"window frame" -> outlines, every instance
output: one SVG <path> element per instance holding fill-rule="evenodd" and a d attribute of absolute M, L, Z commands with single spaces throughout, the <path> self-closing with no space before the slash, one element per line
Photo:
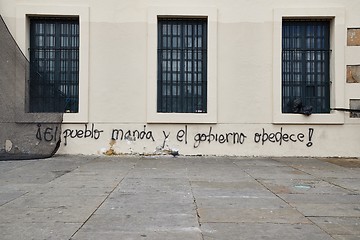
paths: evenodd
<path fill-rule="evenodd" d="M 157 113 L 206 113 L 207 111 L 207 24 L 207 18 L 158 18 L 158 58 L 157 109 Z M 190 44 L 186 43 L 190 35 Z M 199 32 L 198 27 L 201 27 Z M 198 39 L 202 40 L 199 43 Z M 201 45 L 198 48 L 197 44 Z"/>
<path fill-rule="evenodd" d="M 328 114 L 330 111 L 330 56 L 331 52 L 330 45 L 330 19 L 283 19 L 283 29 L 282 33 L 287 32 L 286 36 L 282 35 L 282 113 L 302 114 L 315 114 L 319 113 Z M 309 35 L 306 32 L 308 28 L 314 30 L 315 27 L 317 32 Z M 294 103 L 298 100 L 302 100 L 299 104 Z"/>
<path fill-rule="evenodd" d="M 79 40 L 80 36 L 79 29 L 79 19 L 66 17 L 30 17 L 30 46 L 29 50 L 30 58 L 30 67 L 29 112 L 34 113 L 47 112 L 74 113 L 78 113 L 79 105 Z M 71 40 L 71 46 L 62 47 L 61 40 L 64 36 L 64 40 Z M 75 26 L 72 32 L 65 33 L 61 31 L 65 25 L 68 31 L 68 27 Z M 46 82 L 37 84 L 36 80 L 39 76 Z M 53 25 L 53 33 L 49 33 L 48 26 Z M 43 26 L 44 30 L 40 30 L 39 26 Z M 62 96 L 67 93 L 66 97 Z M 44 39 L 41 41 L 38 39 Z M 46 103 L 52 103 L 49 105 Z"/>
<path fill-rule="evenodd" d="M 89 39 L 90 30 L 89 25 L 90 18 L 89 11 L 89 7 L 77 5 L 71 6 L 49 5 L 16 4 L 16 27 L 15 38 L 20 48 L 27 58 L 29 59 L 30 36 L 30 22 L 29 18 L 34 17 L 73 17 L 79 19 L 80 34 L 79 53 L 79 111 L 76 113 L 63 113 L 63 123 L 87 123 L 89 120 Z M 43 122 L 52 122 L 51 113 L 36 113 L 24 112 L 25 109 L 28 109 L 28 103 L 25 99 L 16 106 L 19 110 L 16 119 L 17 122 L 22 123 L 38 121 Z M 19 82 L 17 85 L 17 91 L 19 100 L 28 94 L 26 86 L 24 82 Z M 20 76 L 19 79 L 23 79 Z M 53 114 L 58 115 L 58 113 Z"/>
<path fill-rule="evenodd" d="M 197 7 L 150 7 L 148 10 L 148 38 L 147 85 L 147 123 L 217 123 L 217 9 L 210 7 L 199 8 Z M 158 31 L 158 18 L 207 18 L 208 39 L 207 46 L 207 50 L 208 54 L 207 59 L 207 69 L 206 73 L 207 77 L 207 113 L 175 113 L 171 112 L 165 113 L 157 111 L 157 89 L 158 59 L 157 55 Z"/>
<path fill-rule="evenodd" d="M 307 19 L 311 20 L 322 19 L 330 19 L 330 49 L 332 50 L 330 58 L 330 107 L 340 106 L 344 106 L 345 72 L 345 10 L 342 8 L 291 8 L 287 9 L 281 8 L 276 8 L 273 13 L 273 72 L 273 124 L 344 124 L 344 113 L 337 111 L 332 111 L 329 113 L 315 113 L 308 116 L 302 114 L 284 113 L 282 111 L 282 27 L 283 19 Z"/>

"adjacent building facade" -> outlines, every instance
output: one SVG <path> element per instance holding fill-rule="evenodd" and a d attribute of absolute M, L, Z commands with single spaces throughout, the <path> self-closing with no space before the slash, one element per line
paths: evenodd
<path fill-rule="evenodd" d="M 289 0 L 230 1 L 196 0 L 179 2 L 166 0 L 150 1 L 90 1 L 86 0 L 68 1 L 29 0 L 25 1 L 0 0 L 0 13 L 18 45 L 30 62 L 30 71 L 26 90 L 29 98 L 25 111 L 31 117 L 60 112 L 64 112 L 59 153 L 77 154 L 158 154 L 176 152 L 189 155 L 283 156 L 360 157 L 360 2 L 356 0 L 315 0 L 308 2 Z M 55 129 L 46 126 L 52 122 L 40 122 L 34 134 L 34 141 L 55 141 Z"/>

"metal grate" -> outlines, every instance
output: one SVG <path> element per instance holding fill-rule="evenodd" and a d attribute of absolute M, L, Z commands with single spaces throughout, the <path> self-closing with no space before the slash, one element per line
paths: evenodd
<path fill-rule="evenodd" d="M 301 113 L 300 105 L 304 108 L 312 109 L 313 113 L 330 113 L 330 91 L 329 60 L 331 52 L 329 38 L 329 21 L 301 21 L 287 20 L 283 21 L 282 40 L 282 113 Z"/>
<path fill-rule="evenodd" d="M 185 19 L 158 19 L 158 88 L 157 111 L 162 112 L 193 113 L 207 113 L 207 19 Z"/>
<path fill-rule="evenodd" d="M 79 86 L 79 23 L 77 19 L 35 19 L 30 20 L 30 112 L 78 112 Z"/>

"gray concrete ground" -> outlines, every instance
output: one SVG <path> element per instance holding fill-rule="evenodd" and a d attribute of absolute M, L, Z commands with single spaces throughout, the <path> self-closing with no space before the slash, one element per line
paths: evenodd
<path fill-rule="evenodd" d="M 152 157 L 130 156 L 113 157 L 83 156 L 56 156 L 50 159 L 22 161 L 0 161 L 0 239 L 71 239 L 75 240 L 102 239 L 180 239 L 198 240 L 225 239 L 277 239 L 286 240 L 297 239 L 326 240 L 330 239 L 349 240 L 360 239 L 360 159 L 272 158 L 200 157 L 168 157 L 162 156 Z"/>

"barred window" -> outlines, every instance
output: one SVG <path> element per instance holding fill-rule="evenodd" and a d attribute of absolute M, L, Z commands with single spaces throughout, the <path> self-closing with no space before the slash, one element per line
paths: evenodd
<path fill-rule="evenodd" d="M 309 111 L 313 113 L 330 113 L 330 76 L 329 72 L 330 44 L 329 40 L 330 36 L 329 32 L 330 24 L 329 20 L 283 20 L 282 37 L 282 113 L 304 113 L 304 111 Z"/>
<path fill-rule="evenodd" d="M 78 19 L 68 18 L 30 18 L 30 93 L 30 99 L 29 108 L 30 112 L 69 112 L 74 113 L 78 112 L 79 98 L 79 23 Z"/>
<path fill-rule="evenodd" d="M 207 113 L 207 19 L 164 19 L 158 18 L 158 64 L 157 105 L 157 111 L 168 113 L 172 112 L 179 113 Z"/>

